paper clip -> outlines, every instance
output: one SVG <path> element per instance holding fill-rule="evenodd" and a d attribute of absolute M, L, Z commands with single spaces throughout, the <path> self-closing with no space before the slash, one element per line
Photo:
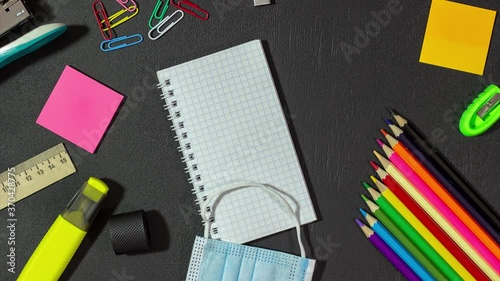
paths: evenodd
<path fill-rule="evenodd" d="M 143 39 L 142 35 L 138 34 L 134 34 L 134 35 L 120 37 L 109 40 L 103 41 L 100 46 L 101 50 L 105 52 L 113 51 L 116 50 L 132 46 L 140 43 L 144 40 Z M 125 41 L 132 38 L 139 38 L 139 39 L 130 43 L 125 43 L 115 46 L 112 44 Z"/>
<path fill-rule="evenodd" d="M 110 21 L 106 11 L 104 5 L 101 1 L 97 0 L 93 2 L 92 6 L 96 20 L 99 25 L 99 28 L 104 39 L 109 40 L 114 37 L 113 36 L 111 29 Z"/>
<path fill-rule="evenodd" d="M 162 21 L 169 7 L 169 0 L 158 0 L 154 9 L 151 15 L 149 22 L 149 27 L 152 28 L 154 27 L 152 23 L 154 19 L 157 19 L 158 21 Z M 163 3 L 164 5 L 160 15 L 158 15 L 158 11 L 159 11 L 162 5 Z"/>
<path fill-rule="evenodd" d="M 133 1 L 135 0 L 116 0 L 123 8 L 130 12 L 134 12 L 136 10 L 137 6 L 137 4 Z M 133 5 L 129 7 L 129 6 L 125 5 L 130 1 L 132 4 L 133 2 Z"/>
<path fill-rule="evenodd" d="M 148 37 L 152 40 L 156 40 L 159 38 L 168 31 L 181 20 L 184 16 L 184 12 L 181 10 L 176 10 L 175 12 L 165 18 L 155 26 L 148 32 Z M 164 30 L 161 30 L 161 26 L 162 27 L 169 22 L 169 20 L 173 18 L 175 14 L 180 13 L 180 17 L 174 21 L 169 24 Z M 156 30 L 159 35 L 153 38 L 153 34 L 155 30 Z"/>
<path fill-rule="evenodd" d="M 170 0 L 170 3 L 174 6 L 201 20 L 207 20 L 209 17 L 209 13 L 194 3 L 188 0 L 181 0 L 177 3 L 175 3 L 175 0 Z"/>
<path fill-rule="evenodd" d="M 472 102 L 465 111 L 460 119 L 459 126 L 460 131 L 466 136 L 476 136 L 482 134 L 495 124 L 500 118 L 500 88 L 495 85 L 491 84 Z"/>
<path fill-rule="evenodd" d="M 126 16 L 119 20 L 115 23 L 116 19 L 127 12 L 128 11 L 127 9 L 123 9 L 114 14 L 110 16 L 109 17 L 109 21 L 110 25 L 109 28 L 102 29 L 105 31 L 109 30 L 107 29 L 112 29 L 129 20 L 138 14 L 139 10 L 139 8 L 136 8 L 134 13 Z"/>

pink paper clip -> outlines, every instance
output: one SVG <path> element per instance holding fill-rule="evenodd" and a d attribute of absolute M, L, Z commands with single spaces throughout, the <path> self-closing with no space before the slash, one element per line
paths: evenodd
<path fill-rule="evenodd" d="M 92 7 L 100 30 L 102 35 L 105 40 L 109 40 L 113 38 L 113 34 L 110 27 L 110 24 L 107 13 L 105 9 L 104 5 L 101 1 L 97 0 L 93 2 Z"/>
<path fill-rule="evenodd" d="M 135 0 L 116 0 L 123 8 L 130 12 L 134 12 L 136 10 L 137 6 L 137 4 L 133 1 Z M 134 5 L 130 6 L 125 5 L 129 2 L 130 2 Z"/>
<path fill-rule="evenodd" d="M 181 0 L 177 3 L 175 3 L 175 0 L 170 0 L 170 3 L 174 6 L 197 18 L 201 20 L 208 20 L 209 16 L 208 12 L 189 0 Z"/>

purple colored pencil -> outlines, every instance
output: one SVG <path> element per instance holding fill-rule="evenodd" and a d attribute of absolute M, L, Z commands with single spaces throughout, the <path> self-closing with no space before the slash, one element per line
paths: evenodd
<path fill-rule="evenodd" d="M 412 270 L 392 249 L 371 229 L 358 219 L 356 219 L 357 224 L 358 224 L 368 239 L 401 273 L 404 277 L 410 281 L 419 281 L 421 280 Z"/>

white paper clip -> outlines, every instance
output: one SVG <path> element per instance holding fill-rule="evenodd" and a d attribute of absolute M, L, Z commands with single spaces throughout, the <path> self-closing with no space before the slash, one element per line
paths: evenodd
<path fill-rule="evenodd" d="M 148 33 L 148 37 L 152 40 L 156 40 L 159 38 L 168 31 L 181 20 L 184 16 L 184 12 L 181 10 L 176 10 L 175 12 L 165 18 L 151 29 Z M 160 29 L 171 20 L 178 12 L 180 15 L 180 17 L 172 22 L 163 30 Z M 153 34 L 155 31 L 159 34 L 153 38 Z"/>

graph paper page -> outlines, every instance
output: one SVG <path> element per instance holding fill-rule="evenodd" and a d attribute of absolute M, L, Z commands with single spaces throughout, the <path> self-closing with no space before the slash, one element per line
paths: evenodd
<path fill-rule="evenodd" d="M 160 83 L 169 80 L 169 85 L 162 88 L 164 97 L 168 96 L 170 90 L 175 95 L 165 99 L 167 104 L 173 103 L 168 110 L 178 128 L 177 132 L 190 173 L 198 199 L 229 183 L 249 181 L 272 185 L 294 199 L 289 201 L 294 207 L 298 202 L 301 224 L 309 223 L 316 220 L 316 216 L 279 99 L 275 87 L 261 42 L 256 40 L 208 56 L 162 70 L 157 72 Z M 244 243 L 294 227 L 290 214 L 285 213 L 280 205 L 265 192 L 258 189 L 247 188 L 235 191 L 224 195 L 215 207 L 215 221 L 213 225 L 217 233 L 211 236 L 235 243 Z"/>

